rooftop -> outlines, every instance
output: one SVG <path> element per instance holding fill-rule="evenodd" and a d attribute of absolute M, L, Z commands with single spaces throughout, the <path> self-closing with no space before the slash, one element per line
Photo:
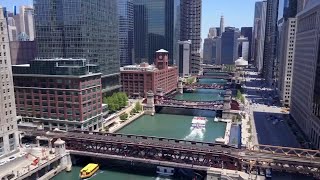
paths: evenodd
<path fill-rule="evenodd" d="M 168 51 L 163 49 L 161 49 L 155 52 L 159 53 L 168 53 Z"/>

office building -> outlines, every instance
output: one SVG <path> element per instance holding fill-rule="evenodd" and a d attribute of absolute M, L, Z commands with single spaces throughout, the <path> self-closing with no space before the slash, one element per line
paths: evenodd
<path fill-rule="evenodd" d="M 46 129 L 52 130 L 56 128 L 63 130 L 96 130 L 102 126 L 102 104 L 101 81 L 101 73 L 98 73 L 98 66 L 89 64 L 85 59 L 36 59 L 29 64 L 17 65 L 12 66 L 13 70 L 15 94 L 17 107 L 17 111 L 18 115 L 22 116 L 22 122 L 39 123 Z"/>
<path fill-rule="evenodd" d="M 267 2 L 265 1 L 260 1 L 255 3 L 254 23 L 253 31 L 252 48 L 252 58 L 254 59 L 254 63 L 257 68 L 259 72 L 262 72 L 263 65 L 264 47 L 265 35 L 266 15 Z"/>
<path fill-rule="evenodd" d="M 177 61 L 178 43 L 177 43 L 180 39 L 180 0 L 134 0 L 134 47 L 135 63 L 147 62 L 150 64 L 154 63 L 155 56 L 154 52 L 160 49 L 164 49 L 168 50 L 169 54 L 169 63 L 173 64 Z"/>
<path fill-rule="evenodd" d="M 35 33 L 34 18 L 34 10 L 32 6 L 20 6 L 20 15 L 19 13 L 20 21 L 20 30 L 19 34 L 23 33 L 28 34 L 26 35 L 30 38 L 27 40 L 34 41 L 35 37 Z"/>
<path fill-rule="evenodd" d="M 267 0 L 266 22 L 265 33 L 265 41 L 263 59 L 263 67 L 262 72 L 264 79 L 265 77 L 266 82 L 269 86 L 274 85 L 275 72 L 278 72 L 274 69 L 277 67 L 276 56 L 277 31 L 277 25 L 278 5 L 278 1 L 280 0 Z"/>
<path fill-rule="evenodd" d="M 119 51 L 120 65 L 122 66 L 129 65 L 133 64 L 133 58 L 134 51 L 133 47 L 134 43 L 134 33 L 134 28 L 133 21 L 134 23 L 133 8 L 133 0 L 119 0 L 117 1 L 118 11 L 118 23 L 119 29 L 118 27 L 119 32 L 118 36 L 119 40 Z"/>
<path fill-rule="evenodd" d="M 248 60 L 251 61 L 252 61 L 252 55 L 251 57 L 252 51 L 251 53 L 252 49 L 252 31 L 253 31 L 252 27 L 241 27 L 241 35 L 247 38 L 248 38 L 249 47 L 248 52 Z"/>
<path fill-rule="evenodd" d="M 37 43 L 37 57 L 42 58 L 82 58 L 87 59 L 90 63 L 98 65 L 102 74 L 102 88 L 104 93 L 108 93 L 112 91 L 120 88 L 120 74 L 119 70 L 120 64 L 119 59 L 117 5 L 116 0 L 89 0 L 66 1 L 60 0 L 42 0 L 34 2 L 35 14 L 35 20 Z"/>
<path fill-rule="evenodd" d="M 168 66 L 169 58 L 169 52 L 165 50 L 161 49 L 156 52 L 155 64 L 151 65 L 146 62 L 142 63 L 138 65 L 130 65 L 119 68 L 121 69 L 121 77 L 122 91 L 127 93 L 131 97 L 145 97 L 147 92 L 151 90 L 154 93 L 156 93 L 157 88 L 162 88 L 163 92 L 166 94 L 176 89 L 177 88 L 178 74 L 178 68 L 175 66 Z"/>
<path fill-rule="evenodd" d="M 33 60 L 36 58 L 36 42 L 34 41 L 11 41 L 10 44 L 11 57 L 12 65 L 23 64 L 28 64 Z"/>
<path fill-rule="evenodd" d="M 230 65 L 235 63 L 233 62 L 238 58 L 237 47 L 237 40 L 240 35 L 240 32 L 236 31 L 235 28 L 231 27 L 226 27 L 225 30 L 226 31 L 222 33 L 221 42 L 221 64 L 226 64 Z"/>
<path fill-rule="evenodd" d="M 280 43 L 278 47 L 281 51 L 280 50 L 278 55 L 279 63 L 279 75 L 278 80 L 277 82 L 279 95 L 282 105 L 288 107 L 290 106 L 291 101 L 292 79 L 294 62 L 295 56 L 294 52 L 295 48 L 296 24 L 296 19 L 294 18 L 289 18 L 284 22 L 281 33 L 280 39 Z"/>
<path fill-rule="evenodd" d="M 0 5 L 0 70 L 1 78 L 0 95 L 1 99 L 0 108 L 0 123 L 1 127 L 0 136 L 0 158 L 5 157 L 10 154 L 15 152 L 17 150 L 19 142 L 17 123 L 16 107 L 15 102 L 12 73 L 11 64 L 10 50 L 9 43 L 9 37 L 6 20 L 4 16 L 4 10 Z"/>
<path fill-rule="evenodd" d="M 188 41 L 178 41 L 179 47 L 179 59 L 177 64 L 178 68 L 178 72 L 180 77 L 189 76 L 191 73 L 190 67 L 191 51 L 191 46 L 192 42 L 190 40 Z"/>
<path fill-rule="evenodd" d="M 320 47 L 319 45 L 320 39 L 319 35 L 320 31 L 319 27 L 320 23 L 318 16 L 320 12 L 320 1 L 314 0 L 309 0 L 304 9 L 297 14 L 297 27 L 295 48 L 294 57 L 293 76 L 292 83 L 291 106 L 290 113 L 300 127 L 309 138 L 316 149 L 320 149 L 320 77 Z"/>
<path fill-rule="evenodd" d="M 282 105 L 289 107 L 291 102 L 292 78 L 293 72 L 295 44 L 296 38 L 296 20 L 295 18 L 297 10 L 297 0 L 279 0 L 278 17 L 278 28 L 277 49 L 276 47 L 277 53 L 277 65 L 276 71 L 277 71 L 275 79 L 276 81 L 277 89 Z"/>
<path fill-rule="evenodd" d="M 203 50 L 203 63 L 206 64 L 218 64 L 219 62 L 219 56 L 221 49 L 217 47 L 219 47 L 221 42 L 221 38 L 220 37 L 217 37 L 213 38 L 208 38 L 204 39 Z"/>
<path fill-rule="evenodd" d="M 8 17 L 7 20 L 8 24 L 9 40 L 10 41 L 17 41 L 18 37 L 18 33 L 17 28 L 15 21 L 16 20 L 12 17 Z"/>
<path fill-rule="evenodd" d="M 237 55 L 238 57 L 242 57 L 244 60 L 248 61 L 249 59 L 249 41 L 247 37 L 241 36 L 237 39 Z"/>
<path fill-rule="evenodd" d="M 191 64 L 190 66 L 192 75 L 193 74 L 198 74 L 200 70 L 200 65 L 201 59 L 200 55 L 201 39 L 201 16 L 202 0 L 181 0 L 181 32 L 181 36 L 180 40 L 183 41 L 191 40 L 192 44 L 191 45 Z"/>

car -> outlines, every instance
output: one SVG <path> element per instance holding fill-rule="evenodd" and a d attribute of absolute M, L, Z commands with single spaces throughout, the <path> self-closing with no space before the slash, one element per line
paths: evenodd
<path fill-rule="evenodd" d="M 30 148 L 32 146 L 29 144 L 25 144 L 25 148 Z"/>
<path fill-rule="evenodd" d="M 10 156 L 12 157 L 9 157 L 8 161 L 12 161 L 17 157 L 14 156 Z"/>
<path fill-rule="evenodd" d="M 6 164 L 7 161 L 1 161 L 0 164 L 0 166 Z"/>

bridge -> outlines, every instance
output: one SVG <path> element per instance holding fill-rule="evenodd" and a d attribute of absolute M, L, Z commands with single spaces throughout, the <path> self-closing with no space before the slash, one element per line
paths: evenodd
<path fill-rule="evenodd" d="M 262 170 L 269 168 L 278 171 L 282 171 L 300 173 L 311 175 L 320 178 L 320 150 L 313 150 L 273 146 L 263 145 L 255 146 L 251 149 L 237 149 L 231 146 L 217 143 L 200 142 L 159 137 L 133 135 L 127 134 L 106 133 L 82 131 L 66 132 L 29 131 L 35 136 L 44 136 L 53 140 L 60 138 L 66 142 L 66 148 L 73 154 L 111 158 L 149 163 L 158 164 L 176 167 L 181 167 L 199 170 L 206 170 L 211 167 L 228 169 L 241 171 Z"/>
<path fill-rule="evenodd" d="M 215 111 L 219 110 L 223 110 L 223 102 L 194 102 L 178 100 L 163 100 L 159 103 L 155 104 L 155 106 L 162 107 L 173 107 L 194 109 L 209 110 L 215 110 Z"/>
<path fill-rule="evenodd" d="M 211 84 L 213 85 L 207 84 L 199 84 L 195 83 L 197 84 L 186 85 L 185 84 L 184 89 L 222 89 L 220 90 L 226 89 L 225 85 Z"/>
<path fill-rule="evenodd" d="M 204 79 L 202 78 L 209 79 L 222 79 L 230 81 L 232 80 L 232 75 L 207 75 L 203 74 L 205 75 L 198 75 L 197 78 L 200 79 Z"/>

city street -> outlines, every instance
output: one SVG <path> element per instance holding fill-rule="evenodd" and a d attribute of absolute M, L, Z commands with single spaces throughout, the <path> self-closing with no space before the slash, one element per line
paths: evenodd
<path fill-rule="evenodd" d="M 300 147 L 299 144 L 283 116 L 285 114 L 286 114 L 276 101 L 273 100 L 276 95 L 276 93 L 269 88 L 264 86 L 263 80 L 258 77 L 257 72 L 249 71 L 246 80 L 245 92 L 244 92 L 248 102 L 247 110 L 250 114 L 252 126 L 253 144 L 260 144 L 280 146 L 295 147 Z"/>

